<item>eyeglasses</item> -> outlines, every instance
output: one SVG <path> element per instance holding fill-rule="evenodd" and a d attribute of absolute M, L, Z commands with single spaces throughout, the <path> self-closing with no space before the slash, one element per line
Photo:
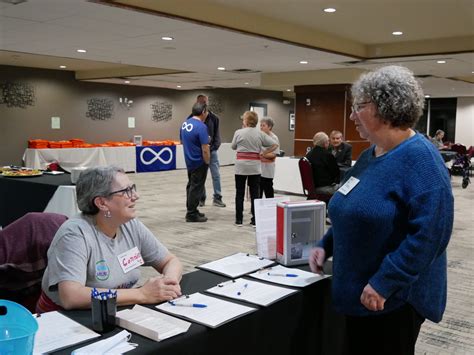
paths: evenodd
<path fill-rule="evenodd" d="M 130 199 L 132 198 L 134 193 L 136 194 L 137 189 L 135 184 L 132 185 L 127 187 L 126 188 L 115 191 L 112 192 L 107 195 L 110 196 L 118 193 L 122 193 L 122 196 L 126 196 L 125 195 Z"/>
<path fill-rule="evenodd" d="M 371 103 L 371 101 L 367 101 L 365 102 L 355 103 L 351 106 L 352 110 L 352 112 L 357 113 L 359 113 L 367 104 Z"/>

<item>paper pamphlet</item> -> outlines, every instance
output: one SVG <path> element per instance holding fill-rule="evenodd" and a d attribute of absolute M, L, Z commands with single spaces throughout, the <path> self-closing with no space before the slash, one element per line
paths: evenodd
<path fill-rule="evenodd" d="M 101 335 L 78 323 L 56 311 L 44 313 L 37 317 L 39 328 L 35 336 L 34 347 L 33 354 L 42 354 L 65 348 L 69 346 L 95 338 Z"/>
<path fill-rule="evenodd" d="M 249 254 L 243 253 L 236 253 L 236 254 L 225 257 L 221 259 L 197 266 L 197 268 L 207 270 L 233 278 L 241 276 L 273 264 L 273 261 Z"/>
<path fill-rule="evenodd" d="M 262 306 L 267 306 L 298 291 L 296 290 L 280 287 L 240 278 L 239 279 L 227 281 L 219 284 L 216 286 L 205 291 L 206 292 L 248 302 Z"/>
<path fill-rule="evenodd" d="M 128 342 L 131 338 L 131 334 L 125 330 L 124 330 L 119 333 L 113 336 L 103 340 L 95 342 L 86 346 L 77 349 L 72 352 L 71 355 L 111 355 L 122 354 L 136 348 L 137 344 L 132 344 Z"/>
<path fill-rule="evenodd" d="M 267 199 L 254 199 L 256 222 L 256 236 L 257 252 L 258 256 L 273 260 L 276 259 L 276 223 L 277 219 L 276 214 L 277 203 L 282 202 L 286 202 L 290 200 L 289 196 L 283 196 Z"/>
<path fill-rule="evenodd" d="M 118 325 L 124 328 L 156 341 L 160 341 L 188 331 L 191 323 L 156 311 L 152 309 L 138 305 L 135 305 L 132 309 L 128 309 L 117 312 L 116 317 L 116 321 Z"/>
<path fill-rule="evenodd" d="M 252 312 L 258 310 L 255 308 L 249 307 L 208 296 L 199 293 L 195 293 L 190 295 L 181 297 L 173 301 L 175 305 L 165 302 L 155 307 L 162 311 L 185 318 L 212 328 L 215 328 L 225 323 Z M 194 307 L 193 305 L 196 305 L 200 307 Z"/>
<path fill-rule="evenodd" d="M 328 277 L 332 275 L 325 275 L 317 274 L 294 268 L 289 268 L 279 265 L 276 266 L 272 267 L 258 271 L 249 275 L 250 276 L 262 280 L 283 285 L 297 287 L 304 287 Z"/>

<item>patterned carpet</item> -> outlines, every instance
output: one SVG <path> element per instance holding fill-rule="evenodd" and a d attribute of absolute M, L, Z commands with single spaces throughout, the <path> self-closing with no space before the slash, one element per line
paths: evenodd
<path fill-rule="evenodd" d="M 201 210 L 210 219 L 205 223 L 185 223 L 185 190 L 187 175 L 185 170 L 176 170 L 167 172 L 134 174 L 129 176 L 137 185 L 141 197 L 138 205 L 139 217 L 172 252 L 177 255 L 184 264 L 185 272 L 193 271 L 195 266 L 239 251 L 256 253 L 254 229 L 250 226 L 249 203 L 245 207 L 243 227 L 237 227 L 233 225 L 235 217 L 233 166 L 221 167 L 222 195 L 227 208 L 214 207 L 210 198 Z M 454 230 L 448 250 L 448 305 L 443 320 L 438 324 L 427 321 L 423 324 L 417 344 L 416 354 L 474 354 L 473 314 L 474 268 L 473 248 L 474 242 L 474 215 L 472 211 L 472 201 L 474 201 L 474 185 L 470 185 L 467 189 L 461 189 L 461 177 L 453 177 L 452 184 L 455 197 L 455 213 Z M 143 268 L 143 278 L 147 278 L 156 272 L 149 268 Z M 212 197 L 212 181 L 208 177 L 207 186 L 208 195 Z M 304 199 L 299 196 L 291 196 L 292 200 Z"/>

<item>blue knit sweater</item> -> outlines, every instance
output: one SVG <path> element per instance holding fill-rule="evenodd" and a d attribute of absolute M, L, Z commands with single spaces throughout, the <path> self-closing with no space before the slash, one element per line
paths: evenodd
<path fill-rule="evenodd" d="M 446 249 L 451 235 L 453 222 L 453 199 L 449 175 L 440 155 L 433 144 L 417 133 L 386 154 L 376 158 L 374 154 L 374 146 L 364 151 L 354 167 L 346 174 L 345 181 L 352 175 L 361 181 L 346 195 L 337 192 L 330 201 L 328 210 L 333 224 L 319 244 L 325 249 L 327 258 L 333 254 L 333 302 L 337 310 L 345 314 L 360 316 L 387 313 L 409 303 L 424 317 L 436 322 L 441 320 L 446 304 L 447 280 Z M 369 311 L 360 303 L 360 296 L 367 282 L 386 299 L 384 311 L 378 312 Z"/>

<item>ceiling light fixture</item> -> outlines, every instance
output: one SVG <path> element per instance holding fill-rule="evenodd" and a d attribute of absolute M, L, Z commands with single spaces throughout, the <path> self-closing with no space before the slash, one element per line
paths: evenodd
<path fill-rule="evenodd" d="M 60 65 L 59 68 L 64 69 L 68 68 L 64 65 Z"/>
<path fill-rule="evenodd" d="M 170 41 L 174 40 L 174 38 L 170 36 L 164 36 L 160 38 L 165 41 Z"/>
<path fill-rule="evenodd" d="M 426 98 L 430 98 L 430 95 L 426 94 L 428 95 L 423 96 Z"/>
<path fill-rule="evenodd" d="M 308 64 L 308 61 L 304 60 L 302 60 L 298 63 L 303 64 Z"/>
<path fill-rule="evenodd" d="M 249 82 L 246 82 L 243 84 L 248 85 L 249 85 Z"/>
<path fill-rule="evenodd" d="M 77 49 L 77 52 L 81 53 L 85 53 L 88 51 L 84 49 Z"/>
<path fill-rule="evenodd" d="M 396 36 L 400 36 L 404 34 L 403 33 L 402 31 L 396 31 L 392 32 L 392 35 Z"/>
<path fill-rule="evenodd" d="M 327 13 L 332 13 L 336 12 L 336 9 L 334 8 L 326 8 L 322 10 Z"/>
<path fill-rule="evenodd" d="M 181 85 L 177 85 L 177 88 L 181 88 Z"/>
<path fill-rule="evenodd" d="M 440 64 L 444 64 L 447 62 L 444 60 L 438 60 L 437 63 Z"/>
<path fill-rule="evenodd" d="M 286 89 L 287 92 L 291 92 L 293 90 L 289 89 Z"/>
<path fill-rule="evenodd" d="M 125 80 L 124 83 L 126 84 L 130 84 L 130 81 L 129 80 Z"/>
<path fill-rule="evenodd" d="M 224 67 L 218 67 L 217 69 L 221 71 L 223 71 L 227 69 Z"/>

